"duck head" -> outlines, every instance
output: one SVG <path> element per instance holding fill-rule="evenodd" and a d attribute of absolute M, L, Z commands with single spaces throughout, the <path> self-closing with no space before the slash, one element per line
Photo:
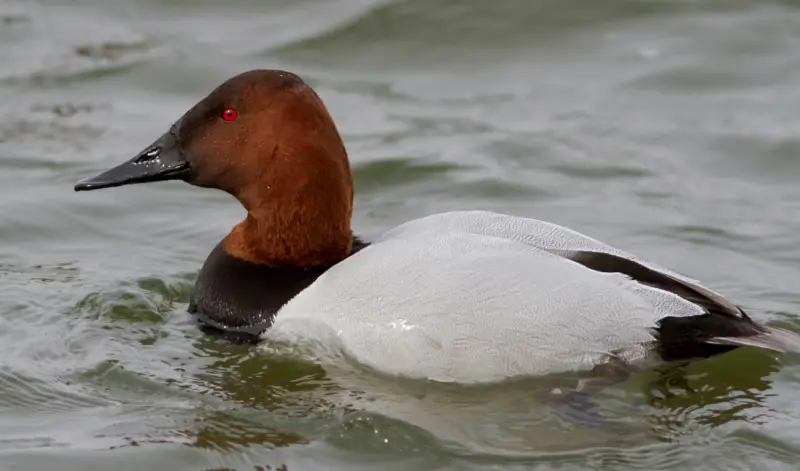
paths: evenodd
<path fill-rule="evenodd" d="M 181 180 L 196 186 L 222 190 L 234 196 L 247 209 L 247 217 L 224 239 L 224 248 L 231 255 L 255 263 L 276 266 L 308 267 L 334 263 L 348 257 L 352 242 L 350 223 L 353 195 L 353 183 L 346 150 L 338 131 L 324 104 L 314 91 L 295 74 L 278 70 L 253 70 L 230 78 L 190 109 L 161 136 L 130 160 L 77 184 L 74 190 L 84 191 L 167 180 Z"/>

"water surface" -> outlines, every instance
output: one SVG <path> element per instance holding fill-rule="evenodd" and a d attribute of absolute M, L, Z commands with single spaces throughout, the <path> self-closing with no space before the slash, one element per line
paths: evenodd
<path fill-rule="evenodd" d="M 134 155 L 219 82 L 248 68 L 285 68 L 303 76 L 325 100 L 348 146 L 357 184 L 354 229 L 366 239 L 410 218 L 454 209 L 487 209 L 550 220 L 573 228 L 702 281 L 742 304 L 758 321 L 799 331 L 800 139 L 800 15 L 795 1 L 645 0 L 351 0 L 211 1 L 5 0 L 0 3 L 0 231 L 0 314 L 0 469 L 253 469 L 257 467 L 300 469 L 642 469 L 763 470 L 796 469 L 800 454 L 800 359 L 744 349 L 679 370 L 639 375 L 597 397 L 603 412 L 627 424 L 627 433 L 578 427 L 562 420 L 537 399 L 551 385 L 535 380 L 481 387 L 445 386 L 383 378 L 357 368 L 327 371 L 299 357 L 224 343 L 201 335 L 185 311 L 193 280 L 208 252 L 244 214 L 230 196 L 173 182 L 75 194 L 73 183 Z"/>

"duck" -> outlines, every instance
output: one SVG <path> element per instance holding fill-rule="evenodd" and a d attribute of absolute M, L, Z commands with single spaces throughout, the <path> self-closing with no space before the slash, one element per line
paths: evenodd
<path fill-rule="evenodd" d="M 354 186 L 347 150 L 334 121 L 319 95 L 298 75 L 285 70 L 259 69 L 243 72 L 226 80 L 182 115 L 164 134 L 128 161 L 76 183 L 74 190 L 83 191 L 170 180 L 230 193 L 244 208 L 247 216 L 213 249 L 199 271 L 187 310 L 204 331 L 253 342 L 325 331 L 352 360 L 384 374 L 446 382 L 481 383 L 566 372 L 584 373 L 583 383 L 617 381 L 636 369 L 701 360 L 747 346 L 778 352 L 800 352 L 800 334 L 755 321 L 739 306 L 701 283 L 558 224 L 489 211 L 465 210 L 427 215 L 391 228 L 367 242 L 351 230 Z"/>

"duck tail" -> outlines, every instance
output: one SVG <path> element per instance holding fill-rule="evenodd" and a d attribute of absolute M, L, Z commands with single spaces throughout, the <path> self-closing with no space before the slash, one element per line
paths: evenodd
<path fill-rule="evenodd" d="M 719 345 L 738 346 L 747 346 L 761 348 L 783 353 L 789 352 L 796 353 L 800 353 L 800 335 L 791 331 L 780 328 L 761 326 L 761 332 L 750 335 L 738 337 L 714 337 L 706 341 L 706 343 Z"/>

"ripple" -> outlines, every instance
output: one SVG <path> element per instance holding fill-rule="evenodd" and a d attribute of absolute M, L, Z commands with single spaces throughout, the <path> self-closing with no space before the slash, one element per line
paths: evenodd
<path fill-rule="evenodd" d="M 117 61 L 132 53 L 139 53 L 148 49 L 146 43 L 142 42 L 133 42 L 129 43 L 115 42 L 103 42 L 105 43 L 79 45 L 74 48 L 75 54 L 79 56 L 97 60 L 104 60 Z"/>
<path fill-rule="evenodd" d="M 78 281 L 79 271 L 74 262 L 64 262 L 53 265 L 35 265 L 27 267 L 11 264 L 0 264 L 0 277 L 11 283 L 24 283 L 28 282 L 49 283 L 55 282 L 62 283 L 69 283 Z"/>
<path fill-rule="evenodd" d="M 691 225 L 685 224 L 683 225 L 672 225 L 666 228 L 664 232 L 669 234 L 670 237 L 678 237 L 698 245 L 718 246 L 722 244 L 737 243 L 744 243 L 755 240 L 757 238 L 737 233 L 729 229 L 707 225 L 695 224 Z"/>
<path fill-rule="evenodd" d="M 102 134 L 103 130 L 99 127 L 86 125 L 74 125 L 69 123 L 55 122 L 45 122 L 25 120 L 19 120 L 5 123 L 0 129 L 0 142 L 18 141 L 51 141 L 63 146 L 71 144 L 76 145 L 77 150 L 81 150 L 96 138 Z"/>
<path fill-rule="evenodd" d="M 352 450 L 362 453 L 376 454 L 381 453 L 387 453 L 391 456 L 405 457 L 411 454 L 418 459 L 435 459 L 439 451 L 436 445 L 437 438 L 425 430 L 406 423 L 391 420 L 381 415 L 358 411 L 347 415 L 342 422 L 331 428 L 327 441 L 338 448 L 344 450 Z"/>
<path fill-rule="evenodd" d="M 0 83 L 11 86 L 20 86 L 48 88 L 62 86 L 77 82 L 101 78 L 126 72 L 157 54 L 156 44 L 107 18 L 77 14 L 69 9 L 28 3 L 32 10 L 31 21 L 19 26 L 11 35 L 10 42 L 14 45 L 0 50 L 0 57 L 5 64 L 0 69 Z"/>
<path fill-rule="evenodd" d="M 7 25 L 17 25 L 29 22 L 31 18 L 25 15 L 21 14 L 6 14 L 4 15 L 0 15 L 0 23 Z"/>
<path fill-rule="evenodd" d="M 19 414 L 21 410 L 27 410 L 29 414 L 55 413 L 56 412 L 110 405 L 112 403 L 97 397 L 92 394 L 88 395 L 76 391 L 71 387 L 60 382 L 51 381 L 47 382 L 29 375 L 24 375 L 17 372 L 5 371 L 0 371 L 0 409 L 4 409 L 13 414 Z"/>
<path fill-rule="evenodd" d="M 648 74 L 648 76 L 629 83 L 630 87 L 646 90 L 652 90 L 661 92 L 672 89 L 702 91 L 719 91 L 725 88 L 733 88 L 738 87 L 745 88 L 762 81 L 761 77 L 745 77 L 738 70 L 722 70 L 718 67 L 704 65 L 700 64 L 674 67 L 661 72 Z"/>
<path fill-rule="evenodd" d="M 26 80 L 39 87 L 46 88 L 63 86 L 76 82 L 82 82 L 101 79 L 111 76 L 124 74 L 132 70 L 137 66 L 147 61 L 147 54 L 142 52 L 123 54 L 116 57 L 90 56 L 78 51 L 84 51 L 78 48 L 74 57 L 64 57 L 60 63 L 45 70 L 35 72 L 24 78 L 12 77 L 3 80 L 12 85 L 19 84 L 21 80 Z M 101 51 L 105 49 L 105 44 L 92 46 Z M 130 52 L 138 48 L 130 47 Z"/>
<path fill-rule="evenodd" d="M 719 171 L 728 174 L 753 174 L 753 178 L 783 181 L 794 181 L 794 176 L 800 172 L 800 163 L 796 157 L 800 151 L 800 141 L 790 130 L 775 126 L 767 128 L 754 123 L 746 125 L 746 129 L 735 132 L 727 132 L 709 133 L 705 138 L 704 147 L 715 157 L 708 163 L 717 168 L 724 162 L 724 167 Z"/>
<path fill-rule="evenodd" d="M 667 14 L 725 11 L 733 7 L 722 2 L 690 2 L 618 0 L 604 2 L 572 1 L 567 4 L 553 0 L 512 0 L 499 3 L 488 3 L 478 0 L 398 0 L 376 6 L 345 24 L 270 51 L 269 55 L 296 61 L 334 66 L 343 62 L 356 62 L 384 67 L 403 67 L 413 64 L 438 66 L 481 55 L 484 66 L 489 52 L 505 56 L 513 50 L 521 51 L 574 35 L 586 35 L 594 29 L 608 28 L 612 25 Z"/>
<path fill-rule="evenodd" d="M 533 187 L 527 184 L 510 182 L 499 179 L 478 178 L 477 180 L 465 182 L 452 182 L 446 189 L 442 188 L 430 191 L 431 195 L 441 194 L 439 195 L 448 194 L 460 196 L 466 199 L 480 197 L 486 201 L 495 200 L 501 202 L 508 202 L 514 200 L 527 201 L 549 197 L 553 197 L 554 193 L 546 189 L 538 187 Z M 478 209 L 474 207 L 471 209 Z"/>
<path fill-rule="evenodd" d="M 585 164 L 579 165 L 556 164 L 549 166 L 550 169 L 569 177 L 592 180 L 609 180 L 633 178 L 641 178 L 653 175 L 648 169 L 640 167 L 607 165 L 589 165 Z"/>
<path fill-rule="evenodd" d="M 106 319 L 114 323 L 121 321 L 126 324 L 135 323 L 151 324 L 155 325 L 163 323 L 166 315 L 171 312 L 175 303 L 187 303 L 193 285 L 191 281 L 185 277 L 166 279 L 147 277 L 139 280 L 135 283 L 127 283 L 105 291 L 89 294 L 75 305 L 72 312 L 79 313 L 98 319 Z"/>
<path fill-rule="evenodd" d="M 386 191 L 389 187 L 406 185 L 416 182 L 423 182 L 434 179 L 439 179 L 451 173 L 469 168 L 451 164 L 437 164 L 422 162 L 406 158 L 394 158 L 368 162 L 354 167 L 354 172 L 359 193 L 368 193 L 378 191 Z"/>
<path fill-rule="evenodd" d="M 58 117 L 69 117 L 77 115 L 77 114 L 90 113 L 100 109 L 104 110 L 108 110 L 110 107 L 106 104 L 80 103 L 58 103 L 60 104 L 46 105 L 35 105 L 31 107 L 31 111 L 36 112 L 49 112 Z"/>
<path fill-rule="evenodd" d="M 284 447 L 292 445 L 309 443 L 299 435 L 269 427 L 265 427 L 262 420 L 260 420 L 251 413 L 245 418 L 243 414 L 221 413 L 213 413 L 203 419 L 202 425 L 196 432 L 192 446 L 222 451 L 240 450 L 249 445 L 256 445 L 272 447 Z"/>

